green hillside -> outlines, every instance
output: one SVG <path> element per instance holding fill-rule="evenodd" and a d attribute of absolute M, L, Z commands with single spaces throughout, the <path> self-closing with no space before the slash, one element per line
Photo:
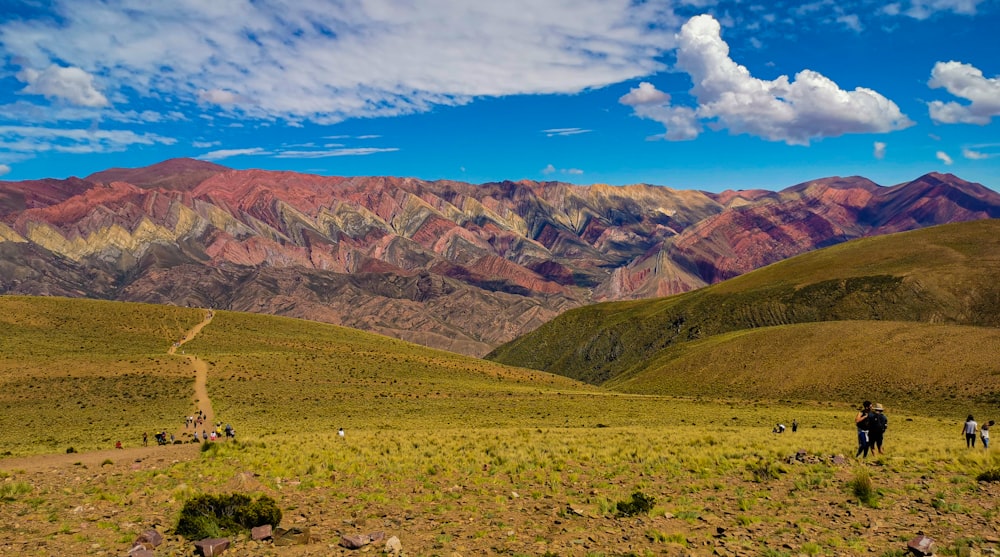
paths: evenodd
<path fill-rule="evenodd" d="M 1000 220 L 982 220 L 859 240 L 808 253 L 704 289 L 663 299 L 600 304 L 573 310 L 487 355 L 490 360 L 556 373 L 596 384 L 604 384 L 633 392 L 710 393 L 741 397 L 768 397 L 769 386 L 782 383 L 782 351 L 801 347 L 799 366 L 817 375 L 832 366 L 848 370 L 858 351 L 846 343 L 849 336 L 885 361 L 906 362 L 917 354 L 894 337 L 880 337 L 869 321 L 893 321 L 971 326 L 922 330 L 930 346 L 950 346 L 973 360 L 996 351 L 983 339 L 994 338 L 1000 317 Z M 846 373 L 825 388 L 817 378 L 815 386 L 791 391 L 788 396 L 828 399 L 855 392 Z M 825 354 L 812 347 L 818 327 L 779 327 L 828 321 L 848 321 L 852 324 L 839 325 Z M 754 359 L 753 343 L 762 343 L 761 354 L 775 349 L 773 367 Z M 764 375 L 738 374 L 742 379 L 715 384 L 745 366 Z M 977 375 L 996 369 L 986 360 L 979 360 Z M 933 390 L 933 383 L 916 383 Z"/>
<path fill-rule="evenodd" d="M 565 426 L 572 415 L 575 425 L 589 425 L 614 418 L 579 400 L 603 395 L 598 389 L 560 376 L 509 367 L 343 327 L 279 317 L 216 311 L 213 320 L 176 354 L 168 355 L 170 346 L 206 317 L 205 309 L 47 297 L 0 296 L 0 447 L 15 454 L 106 448 L 120 438 L 133 443 L 145 432 L 180 430 L 185 416 L 194 412 L 192 355 L 209 363 L 207 387 L 217 417 L 255 435 L 335 431 L 338 427 L 355 428 L 399 427 L 430 428 L 475 424 L 484 427 L 525 423 Z M 581 406 L 582 412 L 566 407 Z"/>

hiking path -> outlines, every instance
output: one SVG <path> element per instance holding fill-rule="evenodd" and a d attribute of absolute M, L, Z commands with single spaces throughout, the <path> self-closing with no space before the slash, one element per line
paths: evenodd
<path fill-rule="evenodd" d="M 185 357 L 192 366 L 195 372 L 194 392 L 192 399 L 196 410 L 200 410 L 205 418 L 202 430 L 214 429 L 215 415 L 207 389 L 208 363 L 194 355 L 186 355 L 182 349 L 181 355 Z M 186 343 L 192 340 L 200 333 L 202 329 L 210 323 L 214 316 L 214 311 L 208 311 L 204 320 L 185 333 L 181 339 L 172 345 L 168 351 L 168 355 L 176 355 L 177 350 Z M 174 433 L 176 437 L 186 436 L 194 432 L 183 426 Z"/>

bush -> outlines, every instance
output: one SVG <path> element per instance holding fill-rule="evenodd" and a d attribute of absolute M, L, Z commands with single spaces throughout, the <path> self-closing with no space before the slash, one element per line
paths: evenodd
<path fill-rule="evenodd" d="M 991 468 L 979 474 L 976 479 L 980 482 L 993 482 L 1000 481 L 1000 468 Z"/>
<path fill-rule="evenodd" d="M 77 452 L 75 448 L 71 446 L 66 449 L 66 454 L 73 454 Z"/>
<path fill-rule="evenodd" d="M 652 509 L 655 503 L 655 499 L 636 490 L 632 495 L 631 501 L 620 501 L 616 503 L 617 516 L 623 517 L 634 516 L 642 514 L 648 514 Z"/>
<path fill-rule="evenodd" d="M 213 495 L 205 494 L 197 496 L 187 501 L 182 508 L 179 520 L 175 529 L 176 533 L 190 540 L 223 537 L 263 525 L 277 526 L 282 518 L 282 514 L 275 501 L 264 494 L 256 499 L 242 493 Z"/>

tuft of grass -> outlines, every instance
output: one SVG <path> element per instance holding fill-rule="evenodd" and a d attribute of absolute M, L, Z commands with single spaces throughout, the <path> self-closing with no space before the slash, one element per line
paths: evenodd
<path fill-rule="evenodd" d="M 620 517 L 626 517 L 649 514 L 655 504 L 655 498 L 646 495 L 640 491 L 635 491 L 632 495 L 630 501 L 620 501 L 616 503 L 616 514 Z"/>
<path fill-rule="evenodd" d="M 991 468 L 978 474 L 976 478 L 978 482 L 993 482 L 1000 481 L 1000 468 Z"/>
<path fill-rule="evenodd" d="M 876 508 L 878 503 L 877 499 L 878 495 L 870 474 L 866 467 L 862 467 L 855 468 L 852 479 L 847 483 L 852 492 L 858 499 L 861 504 L 871 508 Z"/>

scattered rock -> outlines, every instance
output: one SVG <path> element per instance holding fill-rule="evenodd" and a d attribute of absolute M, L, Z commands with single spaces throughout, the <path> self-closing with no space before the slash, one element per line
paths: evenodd
<path fill-rule="evenodd" d="M 261 525 L 263 526 L 258 526 L 251 529 L 251 539 L 255 541 L 259 541 L 268 539 L 272 538 L 273 534 L 271 525 Z"/>
<path fill-rule="evenodd" d="M 834 455 L 831 461 L 834 465 L 844 465 L 848 463 L 848 459 L 843 455 Z"/>
<path fill-rule="evenodd" d="M 398 537 L 392 536 L 387 540 L 384 548 L 384 552 L 390 555 L 397 556 L 401 554 L 402 550 L 402 546 L 400 541 Z"/>
<path fill-rule="evenodd" d="M 340 540 L 340 545 L 348 549 L 360 549 L 370 544 L 372 541 L 368 535 L 355 534 L 353 535 L 343 535 Z"/>
<path fill-rule="evenodd" d="M 148 529 L 139 534 L 133 543 L 133 546 L 142 546 L 148 549 L 152 549 L 160 545 L 163 541 L 163 536 L 156 529 Z"/>
<path fill-rule="evenodd" d="M 155 553 L 141 545 L 135 545 L 128 553 L 128 557 L 155 557 Z"/>
<path fill-rule="evenodd" d="M 204 557 L 214 557 L 220 555 L 229 547 L 230 541 L 224 538 L 214 538 L 199 541 L 194 544 L 198 554 Z"/>
<path fill-rule="evenodd" d="M 310 543 L 311 537 L 309 528 L 306 527 L 302 528 L 294 527 L 289 529 L 275 528 L 273 536 L 273 545 L 278 546 L 303 545 Z"/>
<path fill-rule="evenodd" d="M 921 535 L 910 540 L 907 544 L 909 551 L 915 555 L 920 556 L 927 556 L 933 554 L 934 546 L 934 539 Z"/>

